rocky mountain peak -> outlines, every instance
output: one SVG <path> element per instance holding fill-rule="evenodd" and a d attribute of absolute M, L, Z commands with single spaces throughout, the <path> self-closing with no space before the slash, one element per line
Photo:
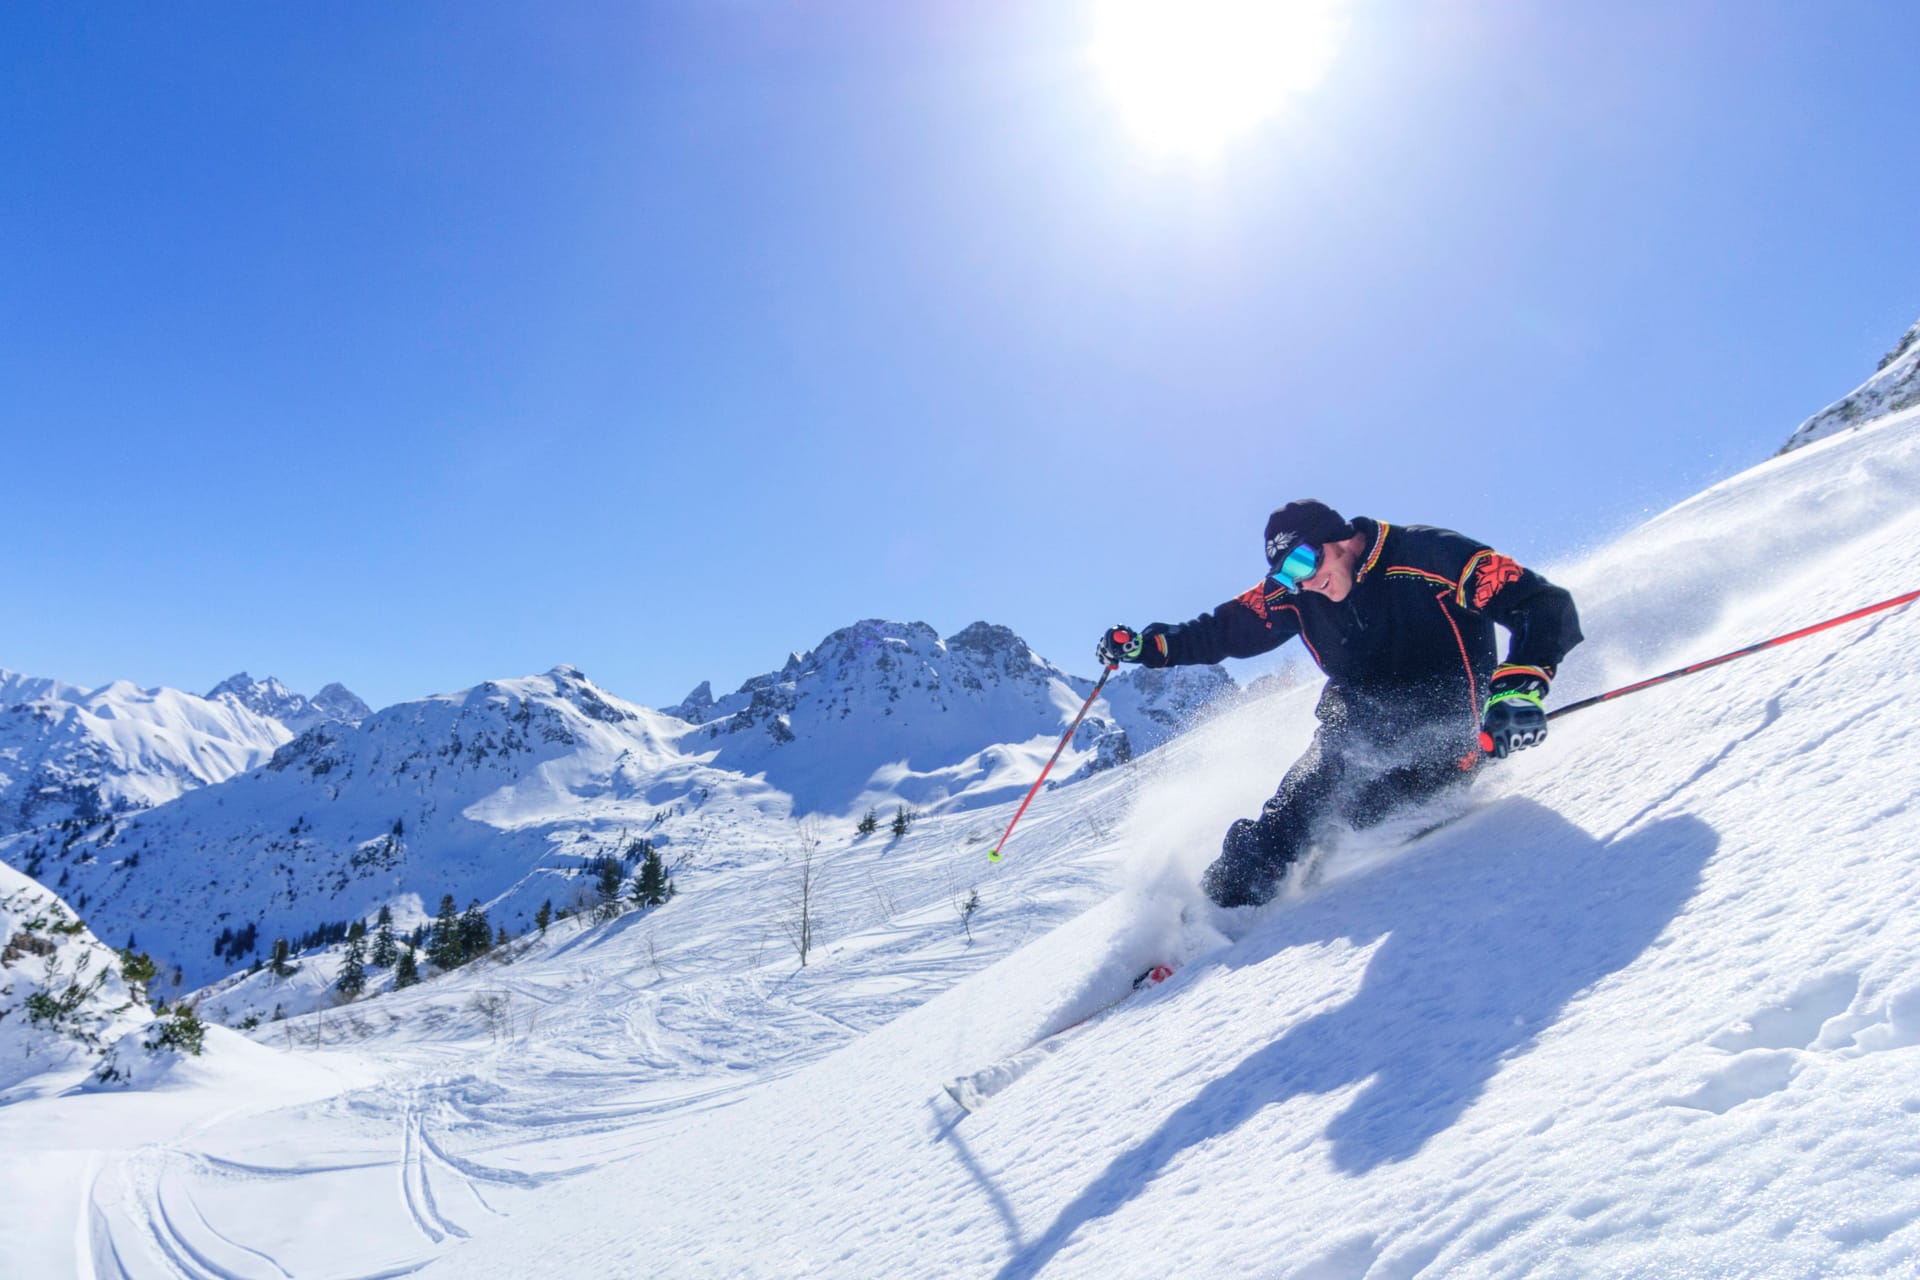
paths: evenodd
<path fill-rule="evenodd" d="M 702 680 L 681 703 L 663 709 L 664 713 L 694 724 L 702 724 L 708 717 L 715 702 L 710 682 Z"/>
<path fill-rule="evenodd" d="M 1036 655 L 1024 640 L 1010 628 L 977 620 L 948 638 L 945 646 L 957 657 L 1010 678 L 1045 679 L 1054 670 Z"/>
<path fill-rule="evenodd" d="M 1780 450 L 1782 454 L 1849 428 L 1857 427 L 1920 405 L 1920 322 L 1915 322 L 1880 360 L 1875 374 L 1850 393 L 1807 419 L 1796 429 Z"/>
<path fill-rule="evenodd" d="M 1009 627 L 977 620 L 946 639 L 949 647 L 986 653 L 997 653 L 1016 651 L 1025 654 L 1032 652 L 1025 641 Z"/>
<path fill-rule="evenodd" d="M 268 708 L 302 698 L 285 687 L 277 678 L 269 676 L 263 680 L 256 680 L 244 669 L 216 685 L 203 696 L 211 700 L 226 696 L 232 696 L 256 711 L 273 714 Z"/>
<path fill-rule="evenodd" d="M 348 724 L 357 724 L 372 714 L 372 709 L 361 699 L 337 681 L 324 686 L 311 700 L 313 705 L 323 711 L 328 719 Z"/>
<path fill-rule="evenodd" d="M 256 679 L 244 670 L 219 683 L 204 696 L 210 701 L 229 699 L 255 713 L 279 721 L 296 736 L 321 723 L 357 724 L 372 713 L 364 702 L 338 682 L 328 684 L 318 696 L 310 699 L 288 688 L 274 676 Z"/>

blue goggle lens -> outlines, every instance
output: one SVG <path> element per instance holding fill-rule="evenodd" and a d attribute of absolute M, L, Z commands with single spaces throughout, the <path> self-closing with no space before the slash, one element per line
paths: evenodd
<path fill-rule="evenodd" d="M 1318 571 L 1322 558 L 1321 547 L 1303 543 L 1293 548 L 1273 571 L 1271 577 L 1273 581 L 1287 591 L 1298 591 L 1302 582 L 1311 577 Z"/>

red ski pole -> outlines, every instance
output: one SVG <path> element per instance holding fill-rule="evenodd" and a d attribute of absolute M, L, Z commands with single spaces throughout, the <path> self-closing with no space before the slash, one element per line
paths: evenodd
<path fill-rule="evenodd" d="M 1109 663 L 1102 675 L 1072 721 L 1050 758 L 1009 823 L 1000 840 L 988 853 L 989 861 L 1001 862 L 1002 851 L 1007 840 L 1046 778 L 1083 718 L 1111 675 L 1118 669 L 1118 663 Z M 1116 646 L 1123 647 L 1132 642 L 1132 633 L 1122 628 L 1116 628 L 1109 636 Z"/>
<path fill-rule="evenodd" d="M 1869 615 L 1911 603 L 1920 598 L 1920 589 L 1816 624 L 1619 688 L 1583 699 L 1555 709 L 1546 715 L 1549 720 L 1604 702 L 1705 670 L 1709 668 L 1788 643 Z M 1483 734 L 1481 740 L 1482 749 L 1491 752 L 1493 744 L 1490 735 Z"/>

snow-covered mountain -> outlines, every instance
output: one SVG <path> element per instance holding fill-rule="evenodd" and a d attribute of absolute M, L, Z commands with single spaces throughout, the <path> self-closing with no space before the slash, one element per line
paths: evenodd
<path fill-rule="evenodd" d="M 958 800 L 969 805 L 994 803 L 1032 783 L 1027 747 L 1054 742 L 1093 685 L 1048 663 L 1007 627 L 977 622 L 942 640 L 928 624 L 866 620 L 831 634 L 810 652 L 793 654 L 781 669 L 751 678 L 730 696 L 715 700 L 706 682 L 668 712 L 701 727 L 685 746 L 697 750 L 703 736 L 718 767 L 765 778 L 804 811 L 844 812 L 897 799 L 922 808 Z M 1084 750 L 1115 727 L 1127 735 L 1132 754 L 1160 745 L 1208 703 L 1237 687 L 1221 667 L 1207 667 L 1168 672 L 1132 671 L 1111 681 L 1074 745 Z"/>
<path fill-rule="evenodd" d="M 573 878 L 591 857 L 623 852 L 644 834 L 684 868 L 702 861 L 712 871 L 715 829 L 760 830 L 779 844 L 789 816 L 812 813 L 849 823 L 867 808 L 960 809 L 994 803 L 1025 790 L 1092 684 L 1048 664 L 1007 628 L 976 623 L 943 642 L 927 625 L 867 621 L 841 631 L 723 700 L 691 699 L 670 714 L 647 710 L 602 691 L 572 666 L 387 708 L 356 723 L 323 720 L 229 781 L 100 828 L 35 830 L 0 842 L 0 855 L 56 886 L 113 936 L 136 932 L 144 946 L 196 987 L 259 957 L 281 936 L 296 941 L 390 906 L 408 928 L 445 895 L 486 905 L 500 923 L 522 928 L 544 901 L 565 905 L 580 891 Z M 1126 760 L 1129 739 L 1152 747 L 1234 684 L 1217 667 L 1116 679 L 1064 758 L 1059 778 Z M 236 678 L 209 705 L 245 715 Z M 276 698 L 276 686 L 250 685 L 257 698 Z"/>
<path fill-rule="evenodd" d="M 1136 667 L 1124 669 L 1111 680 L 1101 695 L 1114 722 L 1127 734 L 1131 755 L 1149 751 L 1193 727 L 1202 717 L 1220 711 L 1239 689 L 1236 681 L 1222 665 L 1205 665 L 1152 670 Z"/>
<path fill-rule="evenodd" d="M 46 700 L 71 701 L 83 698 L 88 690 L 49 678 L 28 676 L 0 668 L 0 708 L 20 703 Z"/>
<path fill-rule="evenodd" d="M 276 937 L 298 938 L 394 904 L 408 923 L 447 892 L 464 904 L 475 897 L 527 919 L 546 896 L 566 902 L 565 873 L 588 856 L 619 850 L 623 834 L 651 830 L 694 793 L 715 803 L 709 821 L 732 814 L 727 800 L 738 792 L 784 813 L 785 798 L 680 755 L 673 744 L 686 725 L 606 695 L 572 667 L 385 708 L 355 725 L 329 721 L 308 729 L 248 772 L 76 839 L 60 831 L 29 833 L 0 844 L 0 856 L 37 871 L 112 935 L 135 931 L 144 947 L 199 985 L 265 952 Z M 251 945 L 217 945 L 221 934 L 243 933 Z"/>
<path fill-rule="evenodd" d="M 1920 404 L 1920 322 L 1916 322 L 1880 361 L 1874 375 L 1843 398 L 1808 418 L 1792 433 L 1780 452 L 1787 452 L 1840 431 L 1857 427 Z"/>
<path fill-rule="evenodd" d="M 339 684 L 330 684 L 312 699 L 289 690 L 275 678 L 257 681 L 241 672 L 201 697 L 169 688 L 142 689 L 121 680 L 92 691 L 55 680 L 0 670 L 0 836 L 66 821 L 89 822 L 166 803 L 189 790 L 219 782 L 264 762 L 277 747 L 305 729 L 324 723 L 354 724 L 370 713 L 363 702 Z"/>
<path fill-rule="evenodd" d="M 89 822 L 166 803 L 190 790 L 220 782 L 258 764 L 292 736 L 286 726 L 232 698 L 205 699 L 170 688 L 142 689 L 121 680 L 93 691 L 0 670 L 0 832 L 0 836 L 70 820 Z"/>
<path fill-rule="evenodd" d="M 277 720 L 297 735 L 320 723 L 358 724 L 373 712 L 365 703 L 339 683 L 329 683 L 311 698 L 290 690 L 274 677 L 256 681 L 247 672 L 240 672 L 217 685 L 204 696 L 211 701 L 229 697 L 260 715 Z"/>

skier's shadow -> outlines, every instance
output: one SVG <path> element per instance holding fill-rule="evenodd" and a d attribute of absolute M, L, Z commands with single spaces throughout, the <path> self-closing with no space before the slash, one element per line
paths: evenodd
<path fill-rule="evenodd" d="M 1000 1280 L 1034 1276 L 1082 1226 L 1119 1210 L 1188 1149 L 1230 1132 L 1287 1100 L 1367 1083 L 1325 1130 L 1334 1166 L 1354 1176 L 1412 1155 L 1461 1116 L 1505 1064 L 1525 1052 L 1577 996 L 1633 962 L 1660 936 L 1695 891 L 1719 837 L 1707 823 L 1689 814 L 1655 821 L 1619 838 L 1595 839 L 1543 806 L 1518 798 L 1501 801 L 1396 860 L 1288 909 L 1264 922 L 1222 961 L 1233 968 L 1276 963 L 1291 948 L 1338 938 L 1364 944 L 1380 938 L 1358 992 L 1341 1006 L 1305 1020 L 1204 1087 L 1140 1144 L 1122 1154 L 999 1272 Z M 1276 1157 L 1272 1177 L 1282 1196 L 1288 1177 L 1284 1157 Z"/>

